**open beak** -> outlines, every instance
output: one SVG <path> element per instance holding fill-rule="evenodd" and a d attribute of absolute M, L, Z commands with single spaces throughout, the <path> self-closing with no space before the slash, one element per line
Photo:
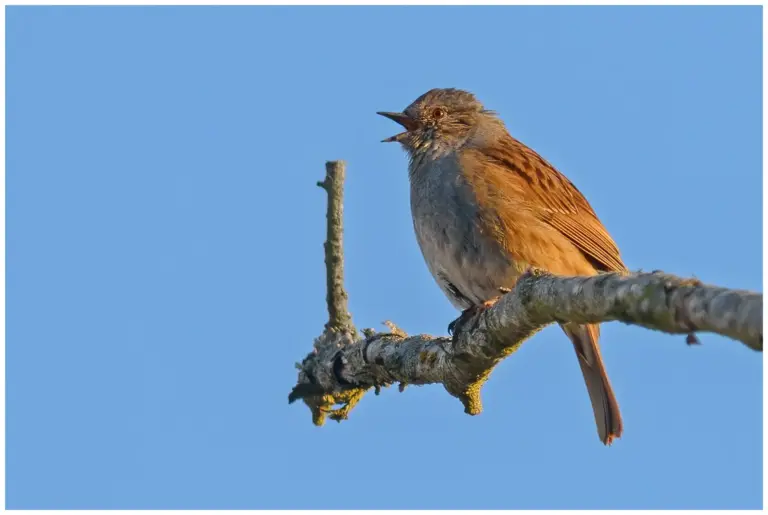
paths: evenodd
<path fill-rule="evenodd" d="M 406 130 L 406 131 L 395 135 L 389 138 L 382 140 L 382 142 L 398 142 L 406 136 L 408 132 L 417 128 L 419 123 L 404 113 L 384 112 L 377 112 L 377 114 L 383 116 L 392 120 L 403 126 Z"/>

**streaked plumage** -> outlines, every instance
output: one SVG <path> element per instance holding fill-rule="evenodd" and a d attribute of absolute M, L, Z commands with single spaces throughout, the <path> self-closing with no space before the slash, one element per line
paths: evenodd
<path fill-rule="evenodd" d="M 453 89 L 435 89 L 421 96 L 402 113 L 382 113 L 406 127 L 407 131 L 389 139 L 401 143 L 410 156 L 411 206 L 416 237 L 430 271 L 443 291 L 457 308 L 464 310 L 480 305 L 498 296 L 500 287 L 511 288 L 522 273 L 531 265 L 562 275 L 593 275 L 601 271 L 625 271 L 618 248 L 585 198 L 571 182 L 538 154 L 510 135 L 499 118 L 480 104 L 471 93 Z M 599 325 L 567 325 L 562 326 L 574 345 L 592 403 L 600 439 L 607 444 L 622 434 L 622 419 L 598 349 Z"/>

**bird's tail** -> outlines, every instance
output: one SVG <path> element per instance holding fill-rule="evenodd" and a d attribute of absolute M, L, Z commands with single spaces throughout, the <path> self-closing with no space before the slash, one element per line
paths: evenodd
<path fill-rule="evenodd" d="M 585 325 L 568 324 L 561 326 L 574 345 L 592 405 L 599 436 L 604 445 L 610 445 L 614 439 L 621 436 L 623 427 L 620 411 L 602 360 L 598 341 L 600 333 L 599 325 L 593 324 Z"/>

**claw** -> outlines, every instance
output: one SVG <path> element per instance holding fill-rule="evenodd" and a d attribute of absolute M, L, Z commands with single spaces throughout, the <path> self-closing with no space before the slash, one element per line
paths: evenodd
<path fill-rule="evenodd" d="M 464 310 L 458 318 L 451 322 L 448 326 L 448 331 L 451 336 L 455 336 L 469 320 L 481 312 L 493 306 L 498 301 L 500 297 L 496 297 L 478 305 L 474 305 Z"/>
<path fill-rule="evenodd" d="M 455 335 L 461 328 L 466 321 L 471 318 L 475 311 L 477 310 L 477 306 L 472 306 L 464 310 L 459 317 L 452 321 L 448 326 L 448 331 L 451 336 L 455 336 Z"/>
<path fill-rule="evenodd" d="M 454 330 L 460 317 L 454 320 L 450 323 L 449 324 L 447 329 L 450 336 L 451 334 L 451 337 L 454 333 Z"/>

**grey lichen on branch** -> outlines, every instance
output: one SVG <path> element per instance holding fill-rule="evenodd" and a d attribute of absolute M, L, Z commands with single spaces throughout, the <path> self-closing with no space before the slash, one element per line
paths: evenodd
<path fill-rule="evenodd" d="M 447 391 L 462 402 L 466 413 L 474 415 L 482 411 L 480 389 L 498 363 L 513 352 L 529 337 L 549 324 L 567 322 L 592 323 L 616 321 L 674 334 L 692 334 L 698 332 L 716 333 L 742 342 L 751 349 L 762 351 L 762 294 L 707 285 L 695 279 L 685 279 L 659 272 L 622 274 L 610 273 L 589 277 L 564 277 L 552 275 L 540 270 L 531 270 L 520 278 L 512 291 L 503 295 L 495 305 L 473 317 L 451 338 L 423 335 L 409 336 L 389 322 L 391 333 L 379 333 L 367 330 L 362 338 L 358 337 L 349 317 L 347 329 L 340 332 L 327 329 L 315 342 L 315 349 L 300 366 L 299 381 L 289 397 L 289 403 L 301 398 L 313 409 L 313 421 L 321 423 L 327 413 L 336 420 L 343 420 L 367 390 L 393 384 L 442 384 Z M 338 277 L 343 291 L 343 273 L 332 277 Z M 333 410 L 334 404 L 343 404 L 341 408 Z M 343 309 L 346 314 L 346 292 Z"/>

